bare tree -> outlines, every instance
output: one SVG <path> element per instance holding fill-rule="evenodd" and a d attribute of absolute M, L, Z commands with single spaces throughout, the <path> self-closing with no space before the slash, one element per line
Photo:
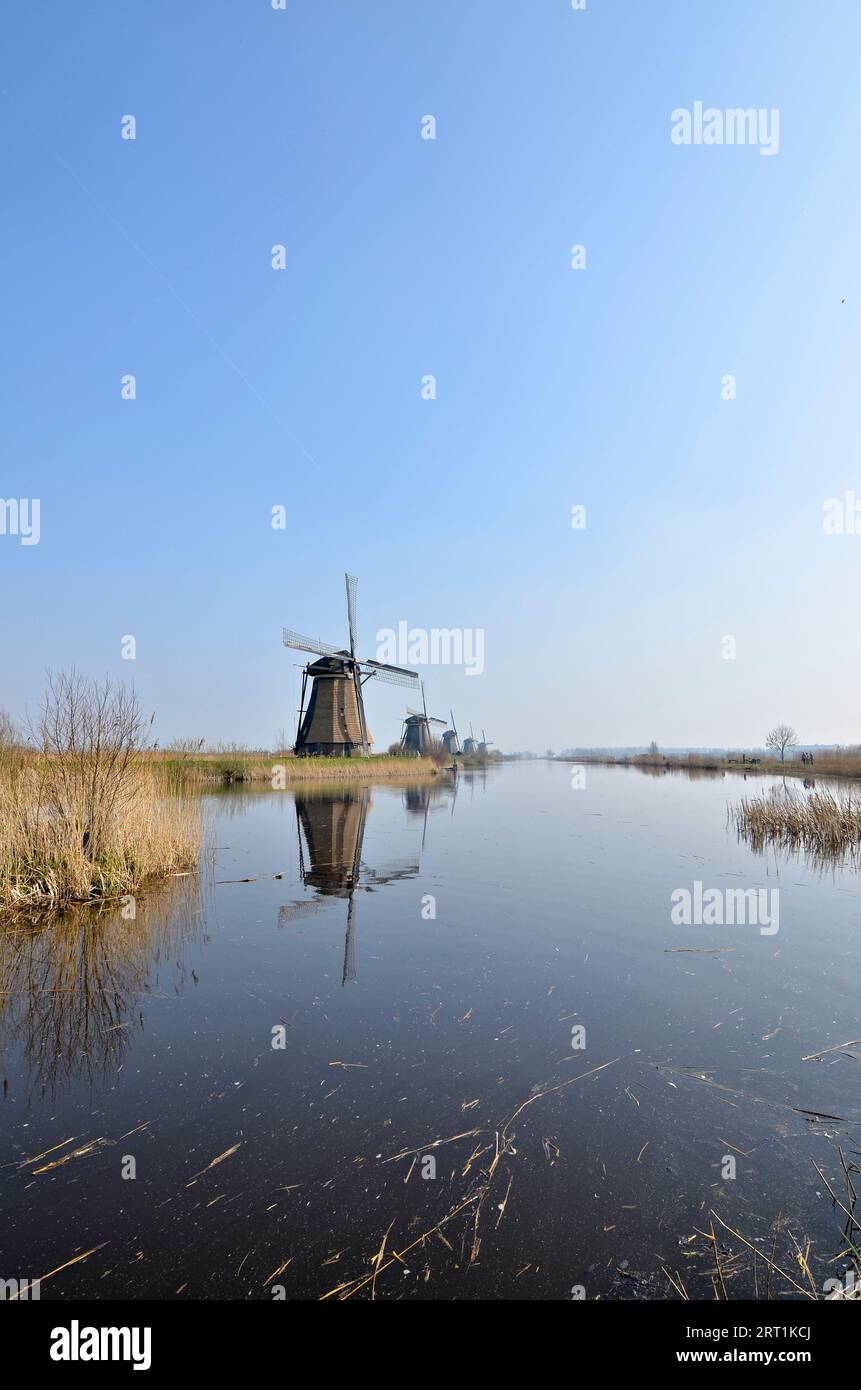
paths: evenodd
<path fill-rule="evenodd" d="M 74 669 L 69 673 L 49 673 L 47 690 L 35 717 L 29 721 L 30 737 L 43 755 L 40 765 L 45 800 L 60 816 L 77 827 L 83 849 L 93 859 L 102 850 L 113 813 L 133 798 L 139 757 L 144 750 L 147 725 L 134 690 L 106 679 L 101 683 L 87 678 Z"/>
<path fill-rule="evenodd" d="M 798 742 L 797 734 L 793 727 L 785 723 L 781 723 L 774 727 L 769 733 L 766 740 L 766 747 L 780 754 L 781 763 L 785 762 L 785 754 L 787 749 L 797 746 Z"/>

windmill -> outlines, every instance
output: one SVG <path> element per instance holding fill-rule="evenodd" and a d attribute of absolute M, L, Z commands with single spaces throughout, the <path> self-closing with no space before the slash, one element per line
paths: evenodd
<path fill-rule="evenodd" d="M 450 709 L 451 728 L 445 731 L 442 736 L 442 741 L 448 753 L 452 756 L 456 756 L 460 751 L 459 741 L 453 714 L 453 710 Z"/>
<path fill-rule="evenodd" d="M 299 723 L 294 752 L 298 756 L 328 755 L 343 756 L 368 755 L 371 741 L 365 716 L 362 687 L 370 678 L 415 689 L 419 679 L 416 672 L 370 660 L 361 660 L 356 657 L 356 577 L 345 574 L 349 639 L 349 651 L 337 648 L 289 629 L 283 629 L 283 643 L 286 647 L 317 654 L 320 659 L 307 665 L 303 671 Z M 306 709 L 305 698 L 309 677 L 313 683 Z"/>
<path fill-rule="evenodd" d="M 423 713 L 408 708 L 402 735 L 401 746 L 404 753 L 420 756 L 430 752 L 434 739 L 430 726 L 432 724 L 445 725 L 444 720 L 428 716 L 423 682 L 421 682 L 421 690 L 423 706 Z"/>
<path fill-rule="evenodd" d="M 474 736 L 472 725 L 470 723 L 470 737 L 464 740 L 463 749 L 464 755 L 474 755 L 478 753 L 479 749 L 478 743 Z"/>
<path fill-rule="evenodd" d="M 482 740 L 479 744 L 478 749 L 479 754 L 487 755 L 490 747 L 492 746 L 492 741 L 487 741 L 484 729 L 482 727 Z"/>

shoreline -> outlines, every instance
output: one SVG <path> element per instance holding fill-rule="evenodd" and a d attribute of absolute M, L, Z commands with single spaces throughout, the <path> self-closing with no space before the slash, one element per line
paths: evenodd
<path fill-rule="evenodd" d="M 313 782 L 369 782 L 395 780 L 407 781 L 427 778 L 454 771 L 451 760 L 440 762 L 428 757 L 381 755 L 367 758 L 307 757 L 239 753 L 179 756 L 150 755 L 146 760 L 156 773 L 175 787 L 269 784 L 272 790 L 286 790 L 292 786 Z M 457 771 L 487 767 L 498 760 L 471 756 L 454 759 Z"/>
<path fill-rule="evenodd" d="M 557 757 L 551 760 L 570 765 L 594 765 L 630 768 L 651 772 L 679 771 L 725 773 L 747 776 L 790 776 L 813 780 L 825 777 L 850 781 L 861 781 L 861 759 L 845 760 L 823 757 L 820 763 L 803 764 L 796 759 L 783 763 L 778 759 L 761 758 L 755 761 L 724 758 L 707 755 L 689 755 L 685 757 L 668 757 L 649 755 L 627 757 L 583 756 Z"/>
<path fill-rule="evenodd" d="M 246 784 L 269 784 L 272 790 L 284 790 L 292 785 L 310 782 L 360 782 L 431 777 L 443 769 L 431 759 L 382 755 L 365 758 L 296 758 L 291 755 L 231 754 L 149 756 L 146 760 L 157 776 L 176 787 Z"/>

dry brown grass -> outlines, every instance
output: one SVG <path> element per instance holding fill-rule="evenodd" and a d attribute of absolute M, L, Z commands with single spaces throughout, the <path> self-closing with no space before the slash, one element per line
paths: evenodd
<path fill-rule="evenodd" d="M 214 786 L 238 783 L 267 784 L 275 789 L 301 783 L 329 781 L 366 781 L 423 777 L 433 775 L 438 769 L 433 759 L 405 756 L 378 756 L 345 758 L 333 757 L 297 757 L 274 754 L 266 755 L 250 754 L 184 756 L 149 754 L 146 762 L 153 772 L 173 788 Z"/>
<path fill-rule="evenodd" d="M 761 751 L 753 753 L 728 752 L 672 754 L 652 753 L 634 755 L 590 754 L 586 752 L 564 759 L 568 761 L 638 768 L 642 770 L 678 771 L 695 770 L 736 773 L 748 775 L 778 775 L 814 779 L 818 777 L 842 777 L 848 780 L 861 779 L 861 748 L 850 747 L 816 751 L 813 764 L 802 763 L 799 754 L 788 755 L 784 762 Z"/>
<path fill-rule="evenodd" d="M 833 794 L 827 791 L 812 792 L 806 795 L 782 787 L 763 797 L 742 799 L 730 814 L 737 831 L 747 839 L 756 851 L 772 845 L 793 849 L 802 849 L 815 855 L 830 858 L 841 857 L 848 852 L 857 852 L 861 846 L 861 796 L 852 792 Z"/>
<path fill-rule="evenodd" d="M 134 769 L 125 779 L 120 793 L 96 804 L 96 816 L 90 821 L 88 801 L 74 781 L 57 796 L 57 775 L 68 775 L 68 769 L 53 769 L 46 778 L 44 764 L 32 763 L 11 767 L 8 760 L 0 770 L 0 907 L 54 906 L 100 898 L 112 898 L 131 893 L 148 879 L 195 868 L 201 846 L 202 824 L 199 806 L 188 800 L 165 795 L 153 775 L 144 769 Z"/>
<path fill-rule="evenodd" d="M 74 672 L 51 677 L 38 715 L 29 727 L 31 751 L 6 745 L 0 752 L 0 908 L 56 905 L 131 894 L 144 880 L 196 867 L 203 829 L 199 809 L 184 799 L 169 797 L 143 762 L 146 728 L 134 692 L 109 680 L 98 684 Z"/>

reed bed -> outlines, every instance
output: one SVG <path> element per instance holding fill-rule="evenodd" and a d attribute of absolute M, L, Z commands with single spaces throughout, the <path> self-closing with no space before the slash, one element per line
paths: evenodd
<path fill-rule="evenodd" d="M 188 799 L 168 795 L 145 762 L 147 725 L 133 690 L 107 679 L 99 684 L 74 671 L 50 676 L 39 712 L 29 726 L 29 749 L 8 740 L 0 746 L 0 909 L 51 907 L 128 895 L 149 879 L 196 868 L 202 837 L 200 807 Z"/>
<path fill-rule="evenodd" d="M 267 784 L 277 789 L 307 782 L 421 778 L 435 774 L 438 769 L 433 759 L 405 756 L 372 756 L 367 758 L 313 757 L 306 758 L 287 755 L 235 754 L 230 756 L 216 755 L 150 757 L 147 764 L 156 776 L 162 778 L 174 789 L 241 783 Z"/>
<path fill-rule="evenodd" d="M 193 869 L 197 864 L 202 838 L 201 808 L 189 800 L 167 795 L 150 772 L 139 768 L 126 777 L 119 792 L 89 807 L 84 789 L 72 781 L 64 794 L 57 795 L 55 774 L 46 778 L 44 766 L 27 765 L 11 771 L 7 762 L 0 770 L 0 908 L 52 907 L 131 894 L 147 880 Z"/>
<path fill-rule="evenodd" d="M 836 794 L 820 790 L 801 795 L 788 789 L 775 789 L 770 795 L 741 800 L 730 813 L 731 820 L 739 834 L 748 840 L 755 851 L 771 846 L 799 849 L 824 858 L 839 858 L 848 853 L 857 853 L 861 847 L 861 796 L 851 792 Z"/>

